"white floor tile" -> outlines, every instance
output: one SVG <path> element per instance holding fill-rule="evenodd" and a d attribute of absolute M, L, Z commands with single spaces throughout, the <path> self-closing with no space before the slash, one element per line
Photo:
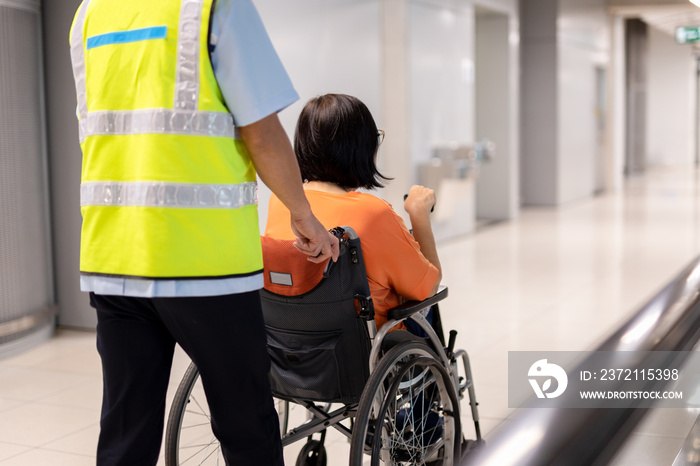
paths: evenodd
<path fill-rule="evenodd" d="M 75 387 L 94 379 L 93 376 L 59 372 L 43 369 L 4 366 L 0 368 L 0 398 L 30 401 L 35 401 L 39 399 L 59 392 L 67 388 Z"/>
<path fill-rule="evenodd" d="M 480 417 L 500 419 L 505 419 L 515 412 L 515 408 L 508 408 L 508 394 L 507 385 L 502 384 L 492 385 L 482 383 L 482 384 L 475 386 L 476 392 L 476 397 L 479 404 L 478 408 Z M 464 410 L 469 409 L 466 401 L 460 406 Z M 475 374 L 475 381 L 478 381 Z"/>
<path fill-rule="evenodd" d="M 67 388 L 42 398 L 39 401 L 43 404 L 55 405 L 64 407 L 87 408 L 100 411 L 102 399 L 102 378 L 93 377 L 78 385 Z"/>
<path fill-rule="evenodd" d="M 48 362 L 69 361 L 71 357 L 78 355 L 87 354 L 84 348 L 77 346 L 72 346 L 57 344 L 55 339 L 24 353 L 2 360 L 2 365 L 17 367 L 34 367 L 40 364 Z"/>
<path fill-rule="evenodd" d="M 96 341 L 95 331 L 87 329 L 78 330 L 63 328 L 59 328 L 52 340 L 52 342 L 58 345 L 66 346 L 79 347 L 85 349 L 95 349 Z"/>
<path fill-rule="evenodd" d="M 23 401 L 10 399 L 6 399 L 0 398 L 0 413 L 1 413 L 6 410 L 13 408 L 27 402 Z"/>
<path fill-rule="evenodd" d="M 96 421 L 94 424 L 84 429 L 51 442 L 47 443 L 41 447 L 42 449 L 56 451 L 90 457 L 94 457 L 96 449 L 99 433 L 99 425 Z"/>
<path fill-rule="evenodd" d="M 69 355 L 61 356 L 55 356 L 42 361 L 32 366 L 34 368 L 51 370 L 69 373 L 89 375 L 100 378 L 102 374 L 101 369 L 101 362 L 98 353 L 92 348 L 88 350 L 84 349 L 76 349 L 76 352 Z"/>
<path fill-rule="evenodd" d="M 32 449 L 28 451 L 12 457 L 2 462 L 2 466 L 19 466 L 40 465 L 63 466 L 94 466 L 95 461 L 94 457 L 81 455 L 70 454 L 61 452 L 36 449 Z"/>
<path fill-rule="evenodd" d="M 22 453 L 26 452 L 32 449 L 31 447 L 3 442 L 0 442 L 0 462 L 18 455 Z"/>
<path fill-rule="evenodd" d="M 496 419 L 484 418 L 480 423 L 482 426 L 482 435 L 486 442 L 488 442 L 490 436 L 497 432 L 500 428 L 505 428 L 513 422 L 511 419 Z"/>
<path fill-rule="evenodd" d="M 99 411 L 94 409 L 64 407 L 37 403 L 27 403 L 15 408 L 4 411 L 0 417 L 0 439 L 5 442 L 28 446 L 38 447 L 83 430 L 99 421 Z"/>

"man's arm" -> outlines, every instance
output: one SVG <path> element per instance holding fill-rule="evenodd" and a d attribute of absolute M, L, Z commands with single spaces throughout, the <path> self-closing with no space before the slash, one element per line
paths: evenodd
<path fill-rule="evenodd" d="M 273 114 L 251 124 L 239 128 L 240 134 L 249 152 L 252 161 L 262 181 L 271 189 L 291 212 L 292 228 L 297 238 L 295 246 L 298 250 L 308 255 L 311 262 L 322 262 L 330 257 L 336 262 L 339 252 L 338 239 L 329 234 L 313 214 L 304 193 L 298 164 L 288 137 L 280 123 L 277 114 Z"/>

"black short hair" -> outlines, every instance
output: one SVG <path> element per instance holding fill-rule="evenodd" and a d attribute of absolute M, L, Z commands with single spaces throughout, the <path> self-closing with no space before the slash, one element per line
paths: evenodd
<path fill-rule="evenodd" d="M 383 187 L 381 180 L 391 180 L 377 170 L 375 159 L 378 147 L 378 132 L 376 124 L 368 108 L 358 99 L 352 96 L 341 94 L 327 94 L 313 98 L 306 103 L 299 117 L 295 132 L 294 147 L 303 180 L 310 181 L 332 182 L 346 189 L 364 188 L 369 189 Z"/>

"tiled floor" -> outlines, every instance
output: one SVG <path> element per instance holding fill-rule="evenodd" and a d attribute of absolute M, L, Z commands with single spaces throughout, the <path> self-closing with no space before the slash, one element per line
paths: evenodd
<path fill-rule="evenodd" d="M 681 171 L 655 170 L 644 177 L 629 179 L 623 192 L 575 202 L 558 209 L 545 208 L 525 209 L 517 220 L 494 225 L 472 235 L 439 245 L 445 282 L 450 288 L 450 297 L 441 308 L 445 328 L 459 330 L 458 345 L 470 352 L 484 432 L 489 433 L 507 421 L 513 410 L 507 407 L 507 350 L 583 350 L 590 349 L 700 252 L 700 183 L 695 170 Z M 100 403 L 101 377 L 93 333 L 60 329 L 53 340 L 24 354 L 0 361 L 0 465 L 93 465 Z M 654 412 L 629 441 L 630 447 L 615 461 L 619 465 L 670 465 L 698 415 L 698 410 L 665 409 Z M 347 441 L 329 433 L 328 447 L 331 465 L 347 464 Z M 179 352 L 173 371 L 173 385 L 178 382 L 188 362 Z M 298 447 L 285 450 L 286 464 L 294 464 Z"/>

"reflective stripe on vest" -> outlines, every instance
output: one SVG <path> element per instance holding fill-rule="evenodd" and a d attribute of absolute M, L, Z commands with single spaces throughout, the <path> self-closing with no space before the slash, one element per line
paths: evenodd
<path fill-rule="evenodd" d="M 237 209 L 241 207 L 257 204 L 257 182 L 251 182 L 234 185 L 201 184 L 154 182 L 84 182 L 80 188 L 81 206 L 95 205 L 104 206 L 176 207 L 185 208 L 204 208 Z"/>
<path fill-rule="evenodd" d="M 234 128 L 232 115 L 228 113 L 199 111 L 195 112 L 156 108 L 158 109 L 143 109 L 132 111 L 108 111 L 90 112 L 85 119 L 80 121 L 79 125 L 80 141 L 83 142 L 87 136 L 104 135 L 162 134 L 176 134 L 235 138 L 239 137 L 238 130 Z"/>
<path fill-rule="evenodd" d="M 199 50 L 202 0 L 183 0 L 181 7 L 178 38 L 175 96 L 175 108 L 185 110 L 196 111 L 199 94 L 199 79 L 198 66 L 190 66 L 199 63 Z"/>

